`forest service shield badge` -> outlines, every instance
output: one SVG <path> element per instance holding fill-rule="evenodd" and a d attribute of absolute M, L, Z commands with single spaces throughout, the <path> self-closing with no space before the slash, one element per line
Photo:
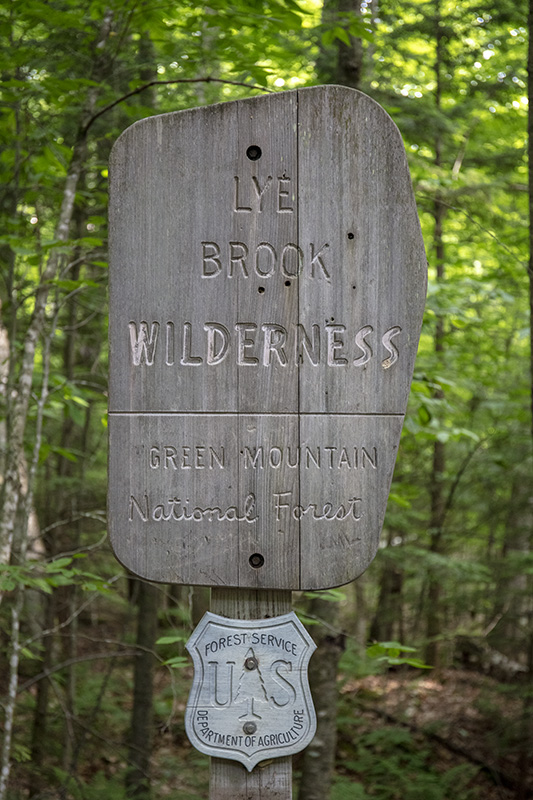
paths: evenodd
<path fill-rule="evenodd" d="M 308 682 L 307 671 L 309 660 L 316 646 L 294 612 L 271 619 L 249 620 L 228 619 L 207 611 L 186 645 L 194 661 L 194 677 L 186 712 L 186 730 L 191 743 L 200 751 L 208 755 L 240 761 L 250 772 L 261 760 L 298 753 L 312 740 L 316 729 L 316 718 Z"/>

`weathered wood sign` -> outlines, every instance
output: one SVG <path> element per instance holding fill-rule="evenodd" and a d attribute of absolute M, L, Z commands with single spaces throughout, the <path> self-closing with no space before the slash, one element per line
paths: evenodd
<path fill-rule="evenodd" d="M 109 410 L 109 532 L 117 558 L 132 572 L 153 581 L 220 586 L 318 590 L 351 581 L 365 570 L 377 550 L 407 400 L 421 324 L 426 285 L 426 260 L 402 141 L 396 126 L 378 104 L 354 89 L 324 86 L 153 117 L 132 125 L 117 141 L 111 159 L 110 391 Z"/>

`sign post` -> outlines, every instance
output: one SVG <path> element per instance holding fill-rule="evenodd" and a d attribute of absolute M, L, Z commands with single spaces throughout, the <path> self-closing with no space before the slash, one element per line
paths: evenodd
<path fill-rule="evenodd" d="M 426 260 L 402 141 L 396 126 L 380 106 L 359 92 L 344 87 L 322 86 L 148 118 L 130 127 L 117 141 L 111 159 L 110 252 L 109 532 L 117 558 L 132 572 L 153 581 L 213 586 L 213 612 L 234 619 L 260 619 L 289 612 L 291 590 L 317 590 L 348 583 L 367 569 L 377 549 L 405 411 L 421 325 L 426 285 Z M 226 763 L 212 774 L 232 773 L 231 797 L 236 799 L 235 774 L 247 782 L 264 773 L 260 764 L 244 775 L 261 754 L 246 755 L 238 765 L 230 737 Z M 270 673 L 275 685 L 294 686 L 297 682 L 280 668 Z M 289 696 L 264 685 L 265 703 L 282 703 Z M 273 651 L 262 658 L 276 662 L 275 634 L 263 632 Z M 213 754 L 212 741 L 204 742 L 205 751 Z M 238 699 L 230 688 L 229 707 Z"/>

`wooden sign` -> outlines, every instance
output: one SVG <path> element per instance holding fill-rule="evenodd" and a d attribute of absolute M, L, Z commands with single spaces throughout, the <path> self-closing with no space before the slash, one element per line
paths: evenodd
<path fill-rule="evenodd" d="M 111 156 L 110 273 L 109 532 L 117 558 L 131 571 L 153 581 L 220 586 L 318 590 L 350 581 L 366 570 L 377 549 L 406 406 L 422 318 L 426 286 L 426 260 L 402 141 L 397 128 L 382 108 L 365 95 L 345 87 L 323 86 L 153 117 L 134 124 L 118 139 Z"/>

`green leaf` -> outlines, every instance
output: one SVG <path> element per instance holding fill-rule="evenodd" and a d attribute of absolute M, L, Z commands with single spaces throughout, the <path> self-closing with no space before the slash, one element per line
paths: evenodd
<path fill-rule="evenodd" d="M 189 665 L 189 659 L 185 657 L 181 656 L 177 656 L 167 660 L 163 662 L 163 665 L 169 666 L 173 668 L 183 668 Z"/>
<path fill-rule="evenodd" d="M 167 635 L 159 638 L 156 642 L 157 645 L 162 645 L 173 644 L 181 642 L 187 641 L 188 637 L 183 634 L 175 634 L 173 635 Z"/>
<path fill-rule="evenodd" d="M 416 652 L 416 648 L 410 646 L 404 645 L 396 641 L 392 641 L 390 642 L 380 642 L 381 647 L 388 649 L 395 649 L 402 652 Z"/>
<path fill-rule="evenodd" d="M 45 570 L 50 572 L 53 571 L 59 571 L 69 566 L 72 562 L 72 558 L 69 556 L 60 557 L 49 562 L 44 565 Z"/>
<path fill-rule="evenodd" d="M 349 34 L 346 30 L 340 27 L 335 27 L 333 30 L 333 36 L 341 41 L 348 46 L 350 46 L 351 42 Z"/>
<path fill-rule="evenodd" d="M 397 505 L 403 508 L 411 508 L 411 503 L 405 498 L 394 492 L 389 492 L 389 499 Z"/>
<path fill-rule="evenodd" d="M 72 451 L 65 448 L 55 446 L 52 448 L 50 448 L 54 453 L 61 456 L 71 462 L 75 464 L 78 460 L 77 455 Z"/>
<path fill-rule="evenodd" d="M 55 285 L 69 292 L 75 291 L 77 289 L 89 287 L 95 288 L 99 288 L 99 284 L 93 281 L 87 280 L 75 280 L 59 279 L 55 279 L 51 282 Z"/>

